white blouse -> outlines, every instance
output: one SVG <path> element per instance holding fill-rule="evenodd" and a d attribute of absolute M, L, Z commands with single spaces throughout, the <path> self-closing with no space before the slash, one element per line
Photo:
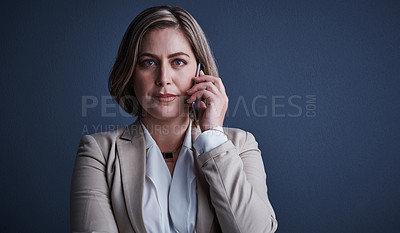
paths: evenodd
<path fill-rule="evenodd" d="M 146 154 L 147 158 L 142 211 L 143 209 L 144 222 L 148 233 L 191 233 L 195 232 L 197 207 L 196 179 L 195 175 L 194 160 L 191 141 L 191 121 L 186 133 L 183 144 L 174 169 L 174 176 L 171 178 L 170 172 L 156 143 L 144 125 L 142 123 L 146 144 Z M 202 133 L 196 140 L 194 146 L 198 152 L 206 152 L 225 142 L 228 138 L 221 132 L 223 127 L 217 127 L 218 131 L 207 131 Z"/>

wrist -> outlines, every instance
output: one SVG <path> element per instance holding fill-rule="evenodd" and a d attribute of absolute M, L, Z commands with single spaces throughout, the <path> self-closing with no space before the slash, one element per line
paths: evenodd
<path fill-rule="evenodd" d="M 200 129 L 201 127 L 201 132 L 204 132 L 210 130 L 214 130 L 216 128 L 221 127 L 221 128 L 223 127 L 218 125 L 214 125 L 212 126 L 202 127 L 201 125 Z"/>
<path fill-rule="evenodd" d="M 201 133 L 202 132 L 204 132 L 208 130 L 211 130 L 217 127 L 221 127 L 221 131 L 222 130 L 223 122 L 219 123 L 218 125 L 218 123 L 204 124 L 200 124 Z"/>

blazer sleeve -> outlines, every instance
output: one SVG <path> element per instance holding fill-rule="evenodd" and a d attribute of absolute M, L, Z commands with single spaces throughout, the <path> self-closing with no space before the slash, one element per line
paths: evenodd
<path fill-rule="evenodd" d="M 199 161 L 206 179 L 210 187 L 210 197 L 223 232 L 241 233 L 250 232 L 256 233 L 273 232 L 277 229 L 277 222 L 274 211 L 268 199 L 266 181 L 266 176 L 260 150 L 258 148 L 258 144 L 251 133 L 240 131 L 241 135 L 235 141 L 236 147 L 230 139 L 221 145 L 208 152 L 202 154 L 197 157 Z"/>
<path fill-rule="evenodd" d="M 109 188 L 107 184 L 106 173 L 106 160 L 95 139 L 89 135 L 85 135 L 81 139 L 77 154 L 71 183 L 70 204 L 70 216 L 71 232 L 118 232 L 111 205 Z"/>

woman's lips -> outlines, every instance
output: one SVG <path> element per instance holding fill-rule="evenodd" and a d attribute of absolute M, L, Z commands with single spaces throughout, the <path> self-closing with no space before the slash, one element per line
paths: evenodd
<path fill-rule="evenodd" d="M 156 97 L 159 102 L 170 102 L 176 99 L 177 96 L 173 94 L 157 94 Z"/>

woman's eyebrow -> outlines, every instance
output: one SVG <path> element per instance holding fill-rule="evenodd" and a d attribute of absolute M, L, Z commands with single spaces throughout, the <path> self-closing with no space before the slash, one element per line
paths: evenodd
<path fill-rule="evenodd" d="M 155 58 L 159 58 L 155 55 L 150 53 L 144 53 L 140 54 L 140 57 L 146 56 Z"/>
<path fill-rule="evenodd" d="M 191 57 L 187 54 L 183 52 L 179 52 L 175 53 L 168 55 L 168 58 L 170 58 L 183 55 L 184 56 L 186 56 L 190 58 Z M 158 60 L 158 56 L 155 55 L 150 53 L 144 53 L 140 54 L 140 57 L 146 56 L 149 57 L 157 58 Z"/>
<path fill-rule="evenodd" d="M 170 58 L 183 55 L 189 57 L 189 58 L 191 57 L 187 54 L 183 52 L 178 52 L 176 53 L 175 53 L 168 55 L 168 58 Z"/>

